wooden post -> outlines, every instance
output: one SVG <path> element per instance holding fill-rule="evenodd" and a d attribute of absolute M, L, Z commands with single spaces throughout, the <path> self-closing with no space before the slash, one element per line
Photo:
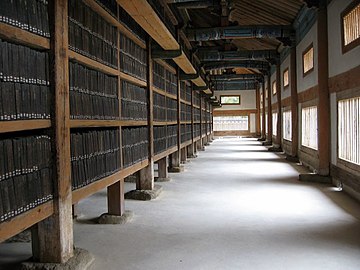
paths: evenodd
<path fill-rule="evenodd" d="M 263 118 L 262 125 L 262 136 L 261 136 L 265 141 L 266 137 L 266 129 L 265 131 L 266 127 L 265 118 L 266 117 L 265 108 L 266 99 L 264 98 L 266 97 L 265 92 L 265 78 L 263 78 L 262 87 L 263 98 L 262 103 L 262 120 Z"/>
<path fill-rule="evenodd" d="M 299 138 L 298 131 L 299 126 L 298 119 L 298 103 L 297 82 L 297 77 L 296 50 L 296 46 L 291 47 L 290 62 L 290 73 L 291 95 L 291 103 L 292 125 L 292 151 L 291 153 L 294 158 L 298 155 L 298 141 L 299 143 L 298 136 Z"/>
<path fill-rule="evenodd" d="M 193 158 L 195 157 L 194 148 L 194 143 L 193 143 L 187 146 L 187 158 Z"/>
<path fill-rule="evenodd" d="M 184 146 L 181 150 L 181 163 L 186 163 L 187 155 L 187 148 L 185 147 Z"/>
<path fill-rule="evenodd" d="M 138 176 L 136 182 L 136 189 L 139 190 L 154 190 L 154 168 L 153 164 L 155 163 L 151 162 L 153 163 L 149 163 L 149 165 L 142 169 L 138 172 Z"/>
<path fill-rule="evenodd" d="M 276 126 L 277 135 L 275 140 L 275 144 L 279 147 L 281 147 L 282 131 L 282 111 L 281 92 L 281 76 L 280 61 L 278 61 L 276 65 L 276 76 L 277 102 L 278 105 L 277 110 L 277 128 Z"/>
<path fill-rule="evenodd" d="M 268 131 L 268 135 L 267 140 L 268 142 L 272 142 L 272 103 L 271 101 L 272 97 L 271 80 L 271 75 L 270 70 L 269 70 L 267 78 L 268 80 L 268 87 L 267 92 L 268 90 L 268 128 L 267 126 Z"/>
<path fill-rule="evenodd" d="M 107 192 L 108 210 L 108 214 L 111 215 L 121 216 L 124 214 L 125 210 L 124 189 L 124 179 L 121 179 L 121 180 L 107 187 Z"/>
<path fill-rule="evenodd" d="M 256 111 L 257 109 L 256 118 L 256 136 L 261 136 L 260 117 L 260 87 L 259 83 L 256 83 Z"/>
<path fill-rule="evenodd" d="M 318 29 L 318 77 L 318 143 L 319 165 L 318 174 L 325 176 L 329 175 L 330 151 L 330 101 L 328 85 L 328 43 L 327 20 L 327 1 L 320 1 L 318 12 L 318 21 L 317 25 Z"/>
<path fill-rule="evenodd" d="M 158 165 L 158 177 L 161 178 L 168 178 L 168 172 L 167 168 L 168 166 L 167 157 L 165 157 L 157 161 Z"/>
<path fill-rule="evenodd" d="M 36 225 L 33 231 L 33 256 L 36 261 L 47 263 L 64 263 L 73 256 L 73 236 L 72 213 L 72 198 L 71 175 L 70 152 L 70 128 L 69 121 L 70 117 L 69 98 L 68 53 L 68 0 L 49 1 L 51 40 L 51 50 L 53 77 L 52 82 L 54 86 L 55 100 L 55 119 L 54 123 L 55 127 L 56 171 L 54 178 L 55 195 L 54 196 L 54 214 Z"/>

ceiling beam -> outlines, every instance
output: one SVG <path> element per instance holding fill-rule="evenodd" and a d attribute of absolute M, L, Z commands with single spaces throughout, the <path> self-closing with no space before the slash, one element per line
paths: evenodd
<path fill-rule="evenodd" d="M 262 26 L 258 25 L 256 26 L 230 26 L 226 27 L 204 28 L 190 28 L 186 29 L 186 34 L 190 42 L 191 41 L 204 41 L 219 40 L 230 39 L 253 38 L 290 38 L 294 36 L 294 32 L 291 25 L 266 25 Z"/>
<path fill-rule="evenodd" d="M 258 50 L 254 51 L 246 50 L 241 50 L 239 51 L 227 51 L 221 52 L 217 51 L 201 52 L 198 53 L 198 56 L 201 61 L 226 61 L 247 60 L 259 60 L 274 59 L 278 59 L 279 57 L 279 53 L 275 50 Z"/>
<path fill-rule="evenodd" d="M 230 81 L 247 80 L 261 80 L 263 79 L 263 75 L 261 74 L 225 74 L 221 75 L 210 75 L 210 80 L 213 81 Z"/>
<path fill-rule="evenodd" d="M 208 62 L 204 63 L 203 68 L 207 71 L 215 69 L 237 68 L 249 68 L 258 69 L 259 71 L 268 70 L 269 68 L 269 63 L 265 61 L 245 60 L 241 60 L 239 61 L 224 61 L 216 62 L 218 61 L 212 62 Z"/>
<path fill-rule="evenodd" d="M 221 91 L 240 90 L 252 90 L 256 89 L 257 83 L 256 81 L 247 81 L 229 82 L 224 81 L 222 82 L 218 82 L 213 86 L 214 91 Z"/>
<path fill-rule="evenodd" d="M 207 8 L 215 6 L 219 6 L 219 1 L 215 0 L 168 0 L 167 3 L 172 5 L 179 9 L 202 9 Z"/>

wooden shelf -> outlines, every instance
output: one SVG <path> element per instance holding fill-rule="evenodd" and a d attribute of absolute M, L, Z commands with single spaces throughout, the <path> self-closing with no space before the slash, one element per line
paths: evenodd
<path fill-rule="evenodd" d="M 193 107 L 196 108 L 200 109 L 200 106 L 193 104 Z"/>
<path fill-rule="evenodd" d="M 147 166 L 148 166 L 148 161 L 147 159 L 131 166 L 121 170 L 111 175 L 99 180 L 92 183 L 88 185 L 73 191 L 72 194 L 72 203 L 74 204 L 85 198 L 90 196 L 95 193 L 113 184 Z"/>
<path fill-rule="evenodd" d="M 192 121 L 181 121 L 180 124 L 192 124 Z"/>
<path fill-rule="evenodd" d="M 146 87 L 147 86 L 147 82 L 145 81 L 143 81 L 137 78 L 123 72 L 120 72 L 120 78 L 127 81 L 142 87 Z"/>
<path fill-rule="evenodd" d="M 155 155 L 153 159 L 154 159 L 154 163 L 155 162 L 175 152 L 179 149 L 177 148 L 179 147 L 175 146 L 165 151 Z"/>
<path fill-rule="evenodd" d="M 194 142 L 197 141 L 201 139 L 201 136 L 198 136 L 194 138 Z"/>
<path fill-rule="evenodd" d="M 130 120 L 120 120 L 119 122 L 120 126 L 125 126 L 123 127 L 130 126 L 146 126 L 148 125 L 148 121 L 144 121 Z"/>
<path fill-rule="evenodd" d="M 74 60 L 84 65 L 110 75 L 117 76 L 119 75 L 119 71 L 118 70 L 101 63 L 89 58 L 85 56 L 75 52 L 71 50 L 68 50 L 68 54 L 70 59 Z"/>
<path fill-rule="evenodd" d="M 174 74 L 176 74 L 177 70 L 176 72 L 176 69 L 163 60 L 159 59 L 155 59 L 152 61 L 154 61 L 158 63 L 163 66 L 163 67 L 169 71 Z"/>
<path fill-rule="evenodd" d="M 7 239 L 8 239 L 14 236 L 30 227 L 44 219 L 52 215 L 54 210 L 53 205 L 53 201 L 49 201 L 36 207 L 13 218 L 7 221 L 0 223 L 0 243 Z"/>
<path fill-rule="evenodd" d="M 153 124 L 155 126 L 166 126 L 167 124 L 167 122 L 158 121 L 154 121 Z"/>
<path fill-rule="evenodd" d="M 120 126 L 120 121 L 118 120 L 70 120 L 70 128 L 78 128 L 97 127 L 116 127 Z"/>
<path fill-rule="evenodd" d="M 0 121 L 0 133 L 4 133 L 20 131 L 31 130 L 49 128 L 51 127 L 51 120 L 45 120 L 39 119 L 41 120 L 25 120 L 5 121 Z"/>
<path fill-rule="evenodd" d="M 120 32 L 121 32 L 131 39 L 138 45 L 143 48 L 147 48 L 145 42 L 140 39 L 129 30 L 110 14 L 100 5 L 94 0 L 84 0 L 84 3 L 88 5 L 91 9 L 97 13 L 109 23 L 118 28 Z"/>
<path fill-rule="evenodd" d="M 192 105 L 191 102 L 181 99 L 180 98 L 181 103 L 183 103 L 191 106 Z"/>
<path fill-rule="evenodd" d="M 176 40 L 172 35 L 165 25 L 151 6 L 146 0 L 117 0 L 117 3 L 138 23 L 158 44 L 165 50 L 178 50 L 180 47 Z"/>
<path fill-rule="evenodd" d="M 152 86 L 153 91 L 167 97 L 168 98 L 174 99 L 177 100 L 177 96 L 166 92 L 165 91 L 154 86 Z"/>
<path fill-rule="evenodd" d="M 192 123 L 197 124 L 201 124 L 201 121 L 195 121 Z"/>
<path fill-rule="evenodd" d="M 167 125 L 176 125 L 179 123 L 176 121 L 170 121 L 172 122 L 167 122 Z"/>
<path fill-rule="evenodd" d="M 201 139 L 202 138 L 206 137 L 206 134 L 202 134 L 204 135 L 201 135 Z"/>
<path fill-rule="evenodd" d="M 13 26 L 4 23 L 0 23 L 0 37 L 31 47 L 38 49 L 46 50 L 50 49 L 50 41 L 49 39 L 29 32 Z"/>
<path fill-rule="evenodd" d="M 187 147 L 187 146 L 192 144 L 192 140 L 193 139 L 189 140 L 183 143 L 181 143 L 180 148 L 182 148 Z"/>

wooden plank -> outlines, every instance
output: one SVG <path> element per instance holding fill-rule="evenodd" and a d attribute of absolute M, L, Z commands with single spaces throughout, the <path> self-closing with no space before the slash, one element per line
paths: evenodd
<path fill-rule="evenodd" d="M 80 200 L 85 198 L 117 182 L 122 178 L 121 175 L 122 175 L 121 171 L 119 171 L 109 176 L 97 181 L 90 184 L 79 189 L 73 191 L 72 194 L 72 204 L 78 203 Z"/>
<path fill-rule="evenodd" d="M 177 146 L 175 146 L 165 151 L 155 155 L 154 158 L 154 162 L 155 162 L 173 153 L 177 151 Z"/>
<path fill-rule="evenodd" d="M 84 65 L 110 75 L 117 76 L 119 73 L 119 71 L 113 68 L 101 63 L 82 55 L 73 51 L 69 50 L 69 52 L 68 54 L 70 59 L 74 60 Z"/>
<path fill-rule="evenodd" d="M 29 32 L 13 26 L 4 23 L 0 23 L 0 37 L 5 39 L 8 40 L 16 42 L 33 48 L 46 50 L 50 49 L 50 41 L 49 39 Z"/>
<path fill-rule="evenodd" d="M 182 50 L 182 55 L 173 59 L 173 60 L 180 68 L 184 73 L 189 74 L 196 74 L 197 72 L 196 70 L 189 59 L 188 58 Z"/>
<path fill-rule="evenodd" d="M 167 96 L 167 93 L 165 91 L 158 88 L 154 86 L 153 87 L 153 91 L 164 96 Z"/>
<path fill-rule="evenodd" d="M 191 124 L 193 122 L 189 121 L 181 121 L 180 124 Z"/>
<path fill-rule="evenodd" d="M 180 99 L 181 103 L 183 103 L 191 106 L 191 102 L 185 101 L 187 100 Z"/>
<path fill-rule="evenodd" d="M 120 78 L 127 81 L 142 87 L 146 87 L 147 86 L 147 82 L 139 79 L 137 78 L 122 72 L 120 72 Z"/>
<path fill-rule="evenodd" d="M 147 126 L 148 122 L 146 121 L 129 120 L 120 120 L 119 122 L 120 126 L 125 126 L 123 127 L 130 126 Z"/>
<path fill-rule="evenodd" d="M 14 236 L 30 227 L 53 214 L 53 201 L 49 201 L 34 208 L 5 222 L 0 223 L 0 243 Z"/>
<path fill-rule="evenodd" d="M 51 120 L 19 120 L 15 121 L 1 121 L 0 124 L 0 133 L 5 133 L 18 131 L 31 130 L 47 128 L 51 128 Z"/>
<path fill-rule="evenodd" d="M 167 122 L 167 125 L 176 125 L 177 123 L 177 121 L 170 121 L 172 122 Z"/>
<path fill-rule="evenodd" d="M 153 123 L 154 126 L 163 126 L 167 125 L 167 122 L 163 122 L 155 121 Z"/>
<path fill-rule="evenodd" d="M 110 14 L 101 6 L 94 0 L 84 0 L 84 3 L 88 5 L 91 9 L 97 13 L 109 23 L 116 27 L 124 34 L 131 39 L 138 45 L 143 48 L 147 48 L 145 42 L 140 39 L 135 35 L 128 29 L 115 18 Z"/>
<path fill-rule="evenodd" d="M 193 107 L 196 108 L 200 109 L 200 106 L 193 104 Z"/>
<path fill-rule="evenodd" d="M 119 127 L 121 122 L 118 120 L 70 120 L 70 128 L 78 128 L 97 127 Z"/>
<path fill-rule="evenodd" d="M 193 80 L 192 81 L 195 85 L 199 87 L 203 87 L 207 85 L 206 84 L 204 80 L 199 76 L 199 77 Z"/>
<path fill-rule="evenodd" d="M 189 140 L 187 141 L 183 143 L 182 142 L 180 148 L 182 148 L 187 147 L 187 146 L 192 144 L 192 140 Z"/>
<path fill-rule="evenodd" d="M 117 0 L 117 3 L 130 14 L 130 15 L 150 36 L 165 50 L 178 50 L 180 47 L 176 40 L 156 13 L 152 8 L 150 4 L 145 0 Z"/>

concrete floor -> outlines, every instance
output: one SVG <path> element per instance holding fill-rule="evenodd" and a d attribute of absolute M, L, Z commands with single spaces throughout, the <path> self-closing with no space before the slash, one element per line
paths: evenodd
<path fill-rule="evenodd" d="M 81 215 L 78 222 L 74 223 L 75 246 L 87 249 L 93 253 L 96 259 L 91 269 L 97 270 L 176 269 L 237 269 L 287 269 L 337 269 L 360 269 L 360 208 L 358 203 L 336 188 L 318 184 L 302 183 L 297 180 L 299 172 L 305 172 L 304 167 L 286 162 L 283 156 L 269 152 L 254 139 L 222 138 L 215 141 L 195 158 L 185 165 L 185 172 L 180 174 L 171 174 L 172 182 L 161 183 L 165 190 L 158 199 L 149 202 L 135 201 L 126 201 L 126 208 L 135 212 L 134 221 L 125 225 L 94 225 L 90 220 L 106 211 L 106 192 L 100 192 L 80 203 L 79 208 Z M 0 249 L 0 261 L 12 260 L 15 252 L 19 258 L 30 256 L 30 244 L 1 244 Z M 126 183 L 126 189 L 134 189 L 134 184 Z"/>

